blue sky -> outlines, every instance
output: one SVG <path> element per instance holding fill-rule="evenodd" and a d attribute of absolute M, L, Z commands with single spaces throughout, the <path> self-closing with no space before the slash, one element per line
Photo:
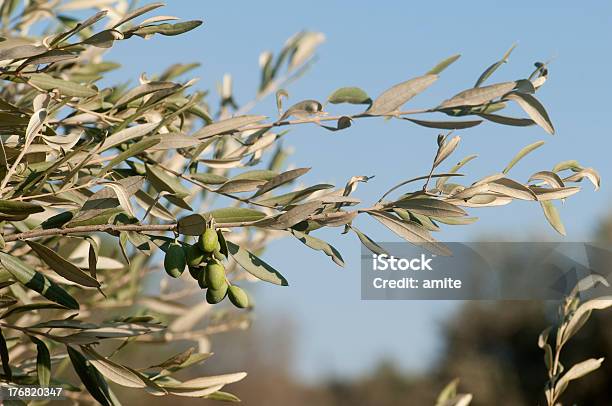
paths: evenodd
<path fill-rule="evenodd" d="M 159 13 L 206 21 L 202 27 L 183 36 L 119 42 L 109 55 L 124 65 L 114 78 L 135 81 L 140 72 L 155 73 L 177 61 L 202 63 L 193 75 L 200 77 L 199 88 L 214 88 L 224 73 L 232 73 L 237 102 L 250 101 L 259 82 L 258 54 L 265 50 L 278 50 L 289 36 L 302 29 L 322 31 L 328 39 L 318 52 L 319 60 L 304 78 L 288 87 L 292 102 L 310 98 L 322 100 L 337 87 L 358 85 L 374 96 L 396 83 L 422 74 L 443 58 L 459 52 L 463 57 L 443 73 L 436 85 L 409 103 L 411 107 L 429 107 L 472 85 L 482 71 L 515 43 L 519 43 L 509 62 L 495 73 L 489 83 L 524 78 L 532 71 L 534 61 L 553 59 L 548 82 L 538 93 L 558 131 L 551 137 L 538 127 L 504 127 L 488 123 L 460 132 L 463 140 L 454 158 L 476 153 L 480 156 L 465 169 L 474 179 L 501 170 L 521 147 L 542 139 L 547 143 L 512 170 L 514 178 L 525 181 L 534 171 L 549 169 L 560 160 L 573 159 L 598 169 L 603 179 L 602 189 L 595 193 L 586 182 L 582 193 L 569 199 L 561 211 L 570 242 L 588 239 L 601 216 L 609 210 L 611 194 L 606 182 L 612 173 L 612 163 L 609 157 L 612 144 L 608 128 L 611 54 L 609 48 L 612 2 L 592 2 L 584 6 L 568 1 L 546 2 L 347 2 L 314 0 L 303 3 L 271 2 L 172 1 Z M 360 300 L 359 243 L 353 236 L 341 236 L 337 228 L 321 234 L 341 251 L 349 265 L 340 270 L 323 255 L 309 250 L 295 240 L 284 240 L 273 244 L 264 256 L 290 280 L 290 287 L 260 286 L 256 289 L 257 319 L 273 326 L 279 311 L 292 316 L 298 329 L 296 375 L 312 381 L 332 374 L 351 376 L 366 372 L 380 357 L 392 355 L 408 371 L 429 367 L 443 344 L 439 336 L 439 326 L 460 304 L 452 302 L 368 302 Z M 315 126 L 299 126 L 286 137 L 285 144 L 296 148 L 290 162 L 297 166 L 313 166 L 303 181 L 310 183 L 328 182 L 342 185 L 353 175 L 377 175 L 368 185 L 361 185 L 356 194 L 368 204 L 396 182 L 425 173 L 435 151 L 436 130 L 417 127 L 404 121 L 360 120 L 345 132 L 331 133 Z M 545 222 L 537 204 L 516 204 L 474 212 L 481 219 L 473 226 L 445 227 L 437 238 L 447 241 L 466 241 L 493 234 L 520 240 L 558 238 Z M 364 218 L 355 224 L 380 241 L 396 241 L 394 235 Z M 253 112 L 274 116 L 276 109 L 272 97 L 259 105 Z"/>

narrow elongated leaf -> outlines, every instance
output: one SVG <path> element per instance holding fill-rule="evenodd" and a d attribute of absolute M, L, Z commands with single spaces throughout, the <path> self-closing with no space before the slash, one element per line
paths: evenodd
<path fill-rule="evenodd" d="M 441 103 L 438 109 L 445 109 L 463 106 L 474 106 L 481 105 L 503 96 L 512 91 L 516 87 L 516 82 L 505 82 L 477 88 L 468 89 L 457 94 Z"/>
<path fill-rule="evenodd" d="M 263 185 L 261 187 L 251 198 L 252 199 L 287 183 L 292 181 L 308 172 L 311 168 L 299 168 L 284 172 L 276 176 Z"/>
<path fill-rule="evenodd" d="M 430 70 L 426 73 L 429 74 L 439 74 L 443 71 L 450 65 L 459 59 L 462 56 L 459 54 L 455 54 L 441 61 Z"/>
<path fill-rule="evenodd" d="M 123 151 L 107 163 L 108 164 L 98 172 L 97 176 L 101 178 L 109 171 L 119 164 L 131 157 L 139 154 L 154 146 L 159 143 L 159 139 L 150 138 L 148 139 L 144 139 L 129 146 L 127 150 Z"/>
<path fill-rule="evenodd" d="M 370 104 L 372 101 L 365 91 L 357 87 L 342 87 L 333 92 L 328 98 L 328 102 L 334 104 L 346 103 L 353 104 Z"/>
<path fill-rule="evenodd" d="M 120 203 L 115 190 L 104 188 L 98 191 L 89 197 L 83 206 L 68 224 L 70 225 L 76 222 L 80 222 L 94 218 L 110 210 L 118 207 Z M 143 186 L 144 178 L 140 176 L 132 176 L 117 181 L 117 183 L 121 185 L 128 196 L 130 196 L 138 191 Z"/>
<path fill-rule="evenodd" d="M 144 38 L 148 37 L 154 34 L 160 34 L 166 36 L 173 36 L 182 34 L 192 30 L 200 26 L 203 22 L 199 20 L 192 20 L 173 24 L 165 23 L 156 25 L 152 25 L 141 27 L 131 32 L 136 35 L 140 36 Z"/>
<path fill-rule="evenodd" d="M 518 118 L 499 115 L 487 113 L 477 113 L 477 115 L 490 121 L 494 122 L 498 124 L 514 126 L 519 126 L 521 127 L 534 125 L 535 123 L 533 120 L 524 118 Z"/>
<path fill-rule="evenodd" d="M 507 62 L 510 55 L 516 46 L 516 44 L 513 44 L 500 60 L 494 63 L 485 70 L 478 79 L 474 87 L 476 88 L 481 86 L 480 85 L 487 79 L 500 67 Z"/>
<path fill-rule="evenodd" d="M 563 181 L 555 172 L 549 171 L 540 171 L 533 174 L 529 179 L 530 182 L 535 180 L 539 180 L 544 182 L 554 188 L 561 188 L 566 186 Z"/>
<path fill-rule="evenodd" d="M 315 100 L 304 100 L 293 105 L 287 109 L 279 119 L 278 122 L 283 121 L 292 116 L 298 119 L 303 119 L 308 117 L 308 116 L 316 114 L 322 111 L 322 104 Z"/>
<path fill-rule="evenodd" d="M 264 199 L 258 200 L 258 203 L 270 206 L 288 206 L 286 205 L 297 203 L 303 200 L 313 193 L 323 190 L 330 189 L 334 188 L 334 185 L 328 184 L 318 184 L 303 189 L 272 197 Z"/>
<path fill-rule="evenodd" d="M 368 212 L 368 214 L 399 236 L 409 242 L 426 249 L 431 252 L 439 255 L 448 256 L 452 254 L 448 248 L 433 238 L 426 229 L 416 223 L 412 222 L 401 221 L 388 213 L 380 212 Z"/>
<path fill-rule="evenodd" d="M 598 369 L 601 365 L 604 359 L 605 358 L 594 359 L 596 358 L 591 358 L 574 365 L 561 377 L 555 385 L 555 392 L 559 397 L 567 387 L 570 381 L 580 378 Z"/>
<path fill-rule="evenodd" d="M 433 165 L 434 168 L 444 161 L 447 157 L 451 155 L 457 147 L 461 139 L 459 136 L 454 136 L 450 141 L 446 142 L 438 149 Z"/>
<path fill-rule="evenodd" d="M 388 252 L 382 247 L 364 233 L 359 230 L 355 227 L 351 225 L 350 229 L 355 232 L 362 244 L 372 252 L 379 255 L 385 254 L 388 255 Z"/>
<path fill-rule="evenodd" d="M 92 396 L 95 399 L 104 406 L 114 406 L 107 382 L 104 378 L 89 362 L 81 353 L 69 345 L 66 345 L 67 351 L 74 369 L 87 390 Z"/>
<path fill-rule="evenodd" d="M 303 233 L 299 231 L 295 230 L 289 230 L 293 235 L 304 244 L 309 247 L 315 250 L 321 251 L 331 258 L 333 262 L 340 266 L 344 267 L 345 263 L 340 253 L 332 246 L 328 243 L 311 235 Z"/>
<path fill-rule="evenodd" d="M 446 129 L 461 129 L 470 128 L 479 125 L 483 120 L 463 121 L 430 121 L 413 119 L 405 117 L 401 117 L 402 119 L 410 121 L 418 125 L 429 128 Z"/>
<path fill-rule="evenodd" d="M 542 201 L 553 200 L 564 199 L 573 195 L 580 191 L 579 187 L 550 188 L 545 188 L 534 186 L 528 186 L 537 196 L 538 200 Z"/>
<path fill-rule="evenodd" d="M 41 45 L 37 46 L 33 45 L 20 45 L 13 47 L 7 48 L 0 50 L 0 61 L 11 60 L 16 60 L 28 58 L 42 54 L 48 51 L 46 47 Z"/>
<path fill-rule="evenodd" d="M 197 131 L 194 136 L 200 139 L 205 139 L 216 135 L 234 131 L 250 124 L 254 124 L 267 118 L 266 116 L 256 115 L 245 115 L 241 116 L 237 116 L 210 124 Z"/>
<path fill-rule="evenodd" d="M 44 73 L 39 73 L 30 75 L 29 81 L 33 84 L 45 90 L 51 90 L 56 89 L 63 95 L 76 97 L 88 97 L 95 96 L 98 92 L 95 90 L 80 84 L 62 79 L 58 79 Z"/>
<path fill-rule="evenodd" d="M 158 2 L 154 2 L 156 3 L 151 3 L 133 10 L 125 15 L 125 16 L 115 23 L 112 28 L 116 28 L 125 23 L 141 15 L 158 8 L 164 6 L 164 3 Z"/>
<path fill-rule="evenodd" d="M 51 363 L 50 354 L 48 349 L 45 343 L 41 340 L 33 336 L 30 336 L 30 340 L 36 345 L 37 349 L 37 362 L 36 360 L 38 382 L 39 386 L 44 387 L 48 387 L 50 382 L 51 374 Z"/>
<path fill-rule="evenodd" d="M 253 191 L 267 182 L 264 180 L 240 179 L 233 179 L 226 182 L 214 191 L 218 193 L 236 193 Z"/>
<path fill-rule="evenodd" d="M 225 183 L 228 179 L 224 176 L 219 175 L 210 173 L 195 173 L 190 175 L 191 177 L 192 178 L 196 180 L 205 184 L 221 184 Z"/>
<path fill-rule="evenodd" d="M 86 274 L 82 270 L 71 263 L 46 246 L 33 241 L 27 241 L 27 243 L 37 255 L 41 259 L 59 275 L 71 281 L 83 286 L 99 288 L 100 284 L 97 280 Z"/>
<path fill-rule="evenodd" d="M 564 181 L 571 182 L 579 182 L 583 180 L 581 179 L 587 178 L 595 187 L 596 192 L 600 187 L 601 180 L 598 173 L 595 169 L 591 168 L 585 168 L 574 174 L 568 177 L 564 178 Z"/>
<path fill-rule="evenodd" d="M 43 207 L 39 205 L 34 203 L 14 200 L 15 201 L 7 200 L 0 200 L 0 213 L 12 215 L 25 214 L 29 214 L 40 213 L 44 211 Z"/>
<path fill-rule="evenodd" d="M 428 198 L 414 198 L 412 199 L 403 199 L 389 204 L 395 207 L 400 207 L 409 211 L 427 216 L 450 217 L 460 217 L 468 215 L 463 209 L 438 199 Z"/>
<path fill-rule="evenodd" d="M 540 126 L 548 133 L 552 135 L 555 133 L 553 125 L 543 105 L 532 95 L 524 93 L 512 93 L 505 96 L 505 99 L 512 100 L 518 103 L 521 108 Z"/>
<path fill-rule="evenodd" d="M 545 217 L 551 226 L 560 234 L 564 236 L 566 235 L 566 231 L 561 219 L 557 208 L 552 201 L 541 201 L 540 203 L 544 213 Z"/>
<path fill-rule="evenodd" d="M 83 353 L 91 364 L 104 376 L 111 381 L 123 386 L 133 388 L 146 388 L 153 394 L 165 394 L 166 392 L 159 386 L 141 374 L 125 366 L 116 363 L 100 355 L 90 347 L 82 347 Z"/>
<path fill-rule="evenodd" d="M 171 82 L 150 82 L 141 85 L 129 91 L 125 94 L 116 102 L 115 106 L 121 106 L 135 100 L 143 97 L 149 94 L 163 90 L 176 89 L 181 86 Z"/>
<path fill-rule="evenodd" d="M 372 115 L 384 115 L 394 112 L 411 99 L 428 88 L 430 86 L 438 79 L 438 75 L 432 74 L 428 74 L 398 84 L 385 91 L 376 98 L 366 113 Z"/>
<path fill-rule="evenodd" d="M 498 193 L 511 197 L 515 199 L 526 200 L 537 200 L 536 194 L 530 189 L 526 186 L 518 182 L 508 178 L 503 178 L 495 180 L 487 184 L 490 191 Z"/>
<path fill-rule="evenodd" d="M 323 206 L 320 201 L 312 201 L 303 204 L 294 206 L 289 210 L 278 217 L 274 226 L 280 228 L 288 228 L 306 219 L 316 211 Z"/>
<path fill-rule="evenodd" d="M 78 310 L 79 306 L 78 302 L 62 288 L 50 280 L 42 274 L 34 270 L 21 260 L 6 253 L 0 252 L 0 264 L 19 282 L 25 286 L 37 292 L 48 299 L 70 309 Z"/>
<path fill-rule="evenodd" d="M 100 148 L 99 152 L 105 151 L 113 147 L 121 144 L 130 140 L 142 137 L 148 134 L 152 131 L 158 126 L 159 126 L 159 122 L 149 123 L 136 125 L 132 127 L 127 128 L 117 132 L 106 138 Z"/>
<path fill-rule="evenodd" d="M 461 168 L 469 162 L 474 159 L 478 156 L 474 154 L 466 157 L 453 166 L 448 172 L 451 174 L 454 174 Z M 448 179 L 448 176 L 443 176 L 438 178 L 436 182 L 436 189 L 441 189 Z"/>
<path fill-rule="evenodd" d="M 202 214 L 205 218 L 213 217 L 216 223 L 252 222 L 263 219 L 266 215 L 260 211 L 248 208 L 222 208 Z"/>
<path fill-rule="evenodd" d="M 527 146 L 521 149 L 502 171 L 505 174 L 509 172 L 521 159 L 534 150 L 541 146 L 546 142 L 542 141 L 538 141 Z"/>
<path fill-rule="evenodd" d="M 264 281 L 283 286 L 288 286 L 288 281 L 276 270 L 258 257 L 247 250 L 227 240 L 228 249 L 230 254 L 242 268 L 254 276 Z"/>

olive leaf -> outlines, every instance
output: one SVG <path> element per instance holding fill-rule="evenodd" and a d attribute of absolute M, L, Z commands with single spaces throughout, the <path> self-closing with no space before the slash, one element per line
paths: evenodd
<path fill-rule="evenodd" d="M 73 282 L 83 286 L 99 288 L 100 284 L 96 279 L 86 274 L 77 267 L 46 246 L 33 241 L 27 241 L 28 246 L 50 267 L 59 275 Z"/>
<path fill-rule="evenodd" d="M 552 201 L 540 201 L 541 206 L 543 210 L 545 217 L 552 227 L 560 234 L 565 236 L 566 232 L 565 228 L 562 222 L 557 208 Z"/>
<path fill-rule="evenodd" d="M 436 109 L 447 109 L 455 107 L 468 106 L 476 106 L 484 104 L 508 94 L 510 92 L 516 87 L 516 82 L 505 82 L 476 88 L 467 89 L 444 101 Z"/>
<path fill-rule="evenodd" d="M 112 406 L 116 405 L 111 394 L 106 381 L 100 373 L 80 352 L 69 345 L 66 345 L 67 352 L 73 367 L 76 373 L 87 390 L 92 396 L 95 399 L 104 406 Z"/>
<path fill-rule="evenodd" d="M 528 145 L 520 150 L 515 156 L 502 171 L 504 174 L 508 173 L 518 162 L 528 154 L 546 143 L 543 141 L 538 141 Z"/>
<path fill-rule="evenodd" d="M 341 255 L 333 246 L 326 242 L 311 235 L 303 233 L 299 231 L 295 230 L 290 230 L 291 234 L 307 246 L 315 250 L 321 251 L 331 258 L 333 262 L 340 266 L 344 267 L 345 263 Z"/>
<path fill-rule="evenodd" d="M 443 71 L 449 66 L 459 59 L 462 56 L 459 54 L 455 54 L 441 61 L 426 73 L 429 74 L 439 74 Z"/>
<path fill-rule="evenodd" d="M 544 129 L 548 133 L 552 135 L 555 133 L 553 125 L 543 105 L 533 96 L 529 94 L 521 93 L 515 93 L 507 94 L 504 98 L 508 100 L 513 100 L 530 116 L 532 120 Z"/>
<path fill-rule="evenodd" d="M 48 387 L 50 383 L 51 375 L 51 360 L 49 351 L 46 344 L 41 340 L 33 336 L 29 336 L 30 340 L 36 345 L 37 350 L 37 354 L 36 365 L 38 382 L 39 386 L 44 387 Z"/>
<path fill-rule="evenodd" d="M 358 87 L 343 87 L 336 90 L 329 96 L 327 100 L 329 103 L 336 104 L 346 103 L 353 104 L 369 104 L 373 102 L 365 91 Z"/>
<path fill-rule="evenodd" d="M 288 282 L 280 273 L 265 262 L 247 250 L 227 240 L 227 245 L 229 253 L 236 262 L 245 270 L 254 276 L 264 281 L 283 286 L 288 286 Z"/>
<path fill-rule="evenodd" d="M 438 78 L 438 76 L 434 74 L 428 74 L 395 85 L 382 93 L 375 99 L 370 107 L 366 112 L 368 115 L 384 115 L 394 112 L 408 101 L 431 86 Z"/>
<path fill-rule="evenodd" d="M 507 62 L 509 57 L 515 48 L 517 44 L 513 44 L 503 56 L 500 60 L 494 63 L 487 68 L 480 76 L 476 82 L 474 86 L 476 88 L 480 87 L 482 83 L 488 79 L 497 69 Z"/>
<path fill-rule="evenodd" d="M 79 310 L 79 303 L 69 294 L 65 290 L 42 274 L 36 271 L 24 262 L 17 258 L 6 253 L 0 252 L 0 264 L 21 284 L 37 292 L 48 299 L 70 309 Z"/>

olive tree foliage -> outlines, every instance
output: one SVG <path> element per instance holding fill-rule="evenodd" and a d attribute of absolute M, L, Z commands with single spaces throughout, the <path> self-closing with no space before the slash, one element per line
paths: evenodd
<path fill-rule="evenodd" d="M 176 64 L 153 76 L 140 75 L 136 84 L 101 85 L 106 73 L 121 66 L 104 59 L 104 53 L 118 41 L 141 41 L 160 36 L 181 35 L 201 25 L 202 21 L 184 21 L 158 14 L 159 2 L 130 10 L 126 1 L 6 1 L 1 4 L 0 80 L 0 212 L 1 222 L 0 283 L 0 350 L 3 382 L 19 384 L 62 385 L 75 400 L 93 399 L 106 405 L 119 403 L 108 382 L 160 396 L 170 395 L 238 400 L 221 388 L 246 377 L 243 372 L 179 380 L 172 375 L 209 358 L 209 335 L 248 327 L 252 301 L 243 286 L 258 280 L 279 285 L 289 284 L 283 274 L 257 256 L 273 237 L 295 238 L 342 266 L 345 260 L 332 245 L 315 236 L 319 228 L 336 227 L 344 234 L 352 234 L 375 254 L 383 251 L 375 241 L 352 224 L 357 217 L 374 220 L 406 240 L 446 256 L 450 251 L 431 235 L 442 226 L 474 223 L 466 209 L 504 205 L 518 199 L 538 202 L 551 225 L 561 234 L 566 233 L 553 200 L 563 200 L 580 191 L 576 183 L 586 178 L 599 187 L 599 174 L 575 161 L 563 161 L 550 170 L 537 171 L 527 181 L 510 178 L 511 167 L 544 142 L 538 142 L 521 149 L 506 167 L 471 184 L 461 183 L 462 171 L 474 154 L 443 170 L 461 140 L 454 132 L 488 122 L 519 127 L 536 125 L 553 135 L 553 123 L 534 93 L 547 81 L 548 67 L 543 62 L 518 80 L 485 85 L 495 71 L 505 64 L 512 50 L 484 71 L 473 85 L 433 107 L 405 110 L 403 104 L 436 83 L 442 71 L 460 57 L 452 56 L 421 75 L 395 85 L 374 98 L 358 87 L 343 87 L 331 92 L 326 101 L 306 100 L 285 107 L 288 92 L 282 88 L 306 72 L 324 35 L 314 32 L 301 32 L 289 39 L 279 53 L 264 52 L 260 57 L 261 81 L 252 102 L 238 107 L 232 93 L 231 76 L 223 77 L 218 107 L 206 104 L 207 93 L 193 89 L 195 81 L 179 79 L 198 64 Z M 413 178 L 399 182 L 367 205 L 354 195 L 358 183 L 370 180 L 369 176 L 354 176 L 342 187 L 326 184 L 294 186 L 310 168 L 285 169 L 288 152 L 280 142 L 289 127 L 309 124 L 313 131 L 347 131 L 364 117 L 403 120 L 416 131 L 446 130 L 433 143 L 431 166 Z M 195 343 L 195 347 L 167 359 L 156 359 L 156 348 L 177 340 Z M 261 99 L 276 94 L 278 113 L 275 118 L 248 113 Z M 124 365 L 117 359 L 136 347 L 141 351 L 151 350 L 150 365 Z M 500 114 L 511 103 L 525 111 L 525 118 Z M 150 275 L 161 279 L 161 288 L 151 292 L 142 279 Z M 100 11 L 81 21 L 70 16 L 94 8 Z M 231 302 L 235 308 L 213 304 Z"/>

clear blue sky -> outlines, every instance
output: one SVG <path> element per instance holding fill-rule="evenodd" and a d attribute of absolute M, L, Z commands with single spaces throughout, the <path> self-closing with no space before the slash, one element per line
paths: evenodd
<path fill-rule="evenodd" d="M 497 71 L 491 81 L 515 80 L 531 73 L 534 61 L 553 59 L 547 84 L 538 92 L 558 131 L 552 138 L 539 127 L 522 128 L 504 127 L 487 123 L 461 132 L 463 140 L 455 158 L 477 152 L 479 158 L 470 164 L 468 172 L 476 178 L 500 170 L 521 147 L 541 139 L 548 143 L 512 170 L 515 177 L 521 181 L 537 170 L 549 169 L 559 160 L 574 159 L 599 170 L 603 179 L 602 189 L 595 194 L 586 182 L 584 192 L 568 200 L 561 211 L 571 241 L 587 240 L 599 218 L 609 209 L 611 193 L 606 183 L 612 173 L 609 94 L 612 87 L 610 42 L 612 11 L 611 2 L 542 2 L 522 1 L 500 2 L 347 2 L 315 0 L 297 3 L 274 1 L 244 2 L 200 1 L 172 1 L 159 13 L 175 15 L 185 19 L 203 19 L 206 23 L 195 31 L 180 37 L 159 37 L 146 41 L 136 39 L 120 43 L 111 52 L 111 57 L 125 63 L 117 78 L 135 80 L 140 72 L 156 73 L 174 61 L 202 63 L 195 75 L 201 77 L 200 88 L 214 88 L 224 73 L 232 73 L 238 102 L 251 100 L 259 80 L 258 55 L 262 50 L 278 50 L 288 36 L 302 29 L 322 31 L 328 40 L 319 50 L 319 61 L 301 81 L 290 86 L 291 102 L 309 98 L 322 100 L 338 86 L 358 85 L 374 96 L 394 84 L 423 73 L 440 60 L 457 52 L 463 55 L 430 90 L 410 103 L 415 107 L 428 107 L 472 85 L 483 69 L 500 57 L 512 43 L 519 43 L 508 64 Z M 255 294 L 259 305 L 256 318 L 272 324 L 278 311 L 293 315 L 298 329 L 296 374 L 311 380 L 331 374 L 354 375 L 366 371 L 379 357 L 392 354 L 407 371 L 428 367 L 441 347 L 439 325 L 459 304 L 450 302 L 365 302 L 360 300 L 358 240 L 335 229 L 322 235 L 340 249 L 348 263 L 346 269 L 337 269 L 324 255 L 309 250 L 294 239 L 275 243 L 264 256 L 289 279 L 291 287 L 260 286 Z M 313 166 L 305 181 L 311 183 L 326 181 L 342 185 L 353 175 L 377 175 L 370 183 L 361 186 L 357 193 L 367 203 L 396 182 L 425 172 L 433 153 L 437 132 L 398 121 L 369 120 L 359 120 L 351 129 L 335 134 L 311 125 L 293 129 L 284 142 L 297 148 L 291 160 L 297 166 Z M 484 234 L 498 233 L 518 239 L 558 238 L 545 222 L 536 204 L 516 204 L 476 212 L 481 220 L 471 227 L 447 227 L 437 237 L 447 241 L 472 240 Z M 386 230 L 364 219 L 357 222 L 367 233 L 383 241 L 396 240 Z M 274 116 L 274 100 L 268 98 L 254 112 Z"/>

